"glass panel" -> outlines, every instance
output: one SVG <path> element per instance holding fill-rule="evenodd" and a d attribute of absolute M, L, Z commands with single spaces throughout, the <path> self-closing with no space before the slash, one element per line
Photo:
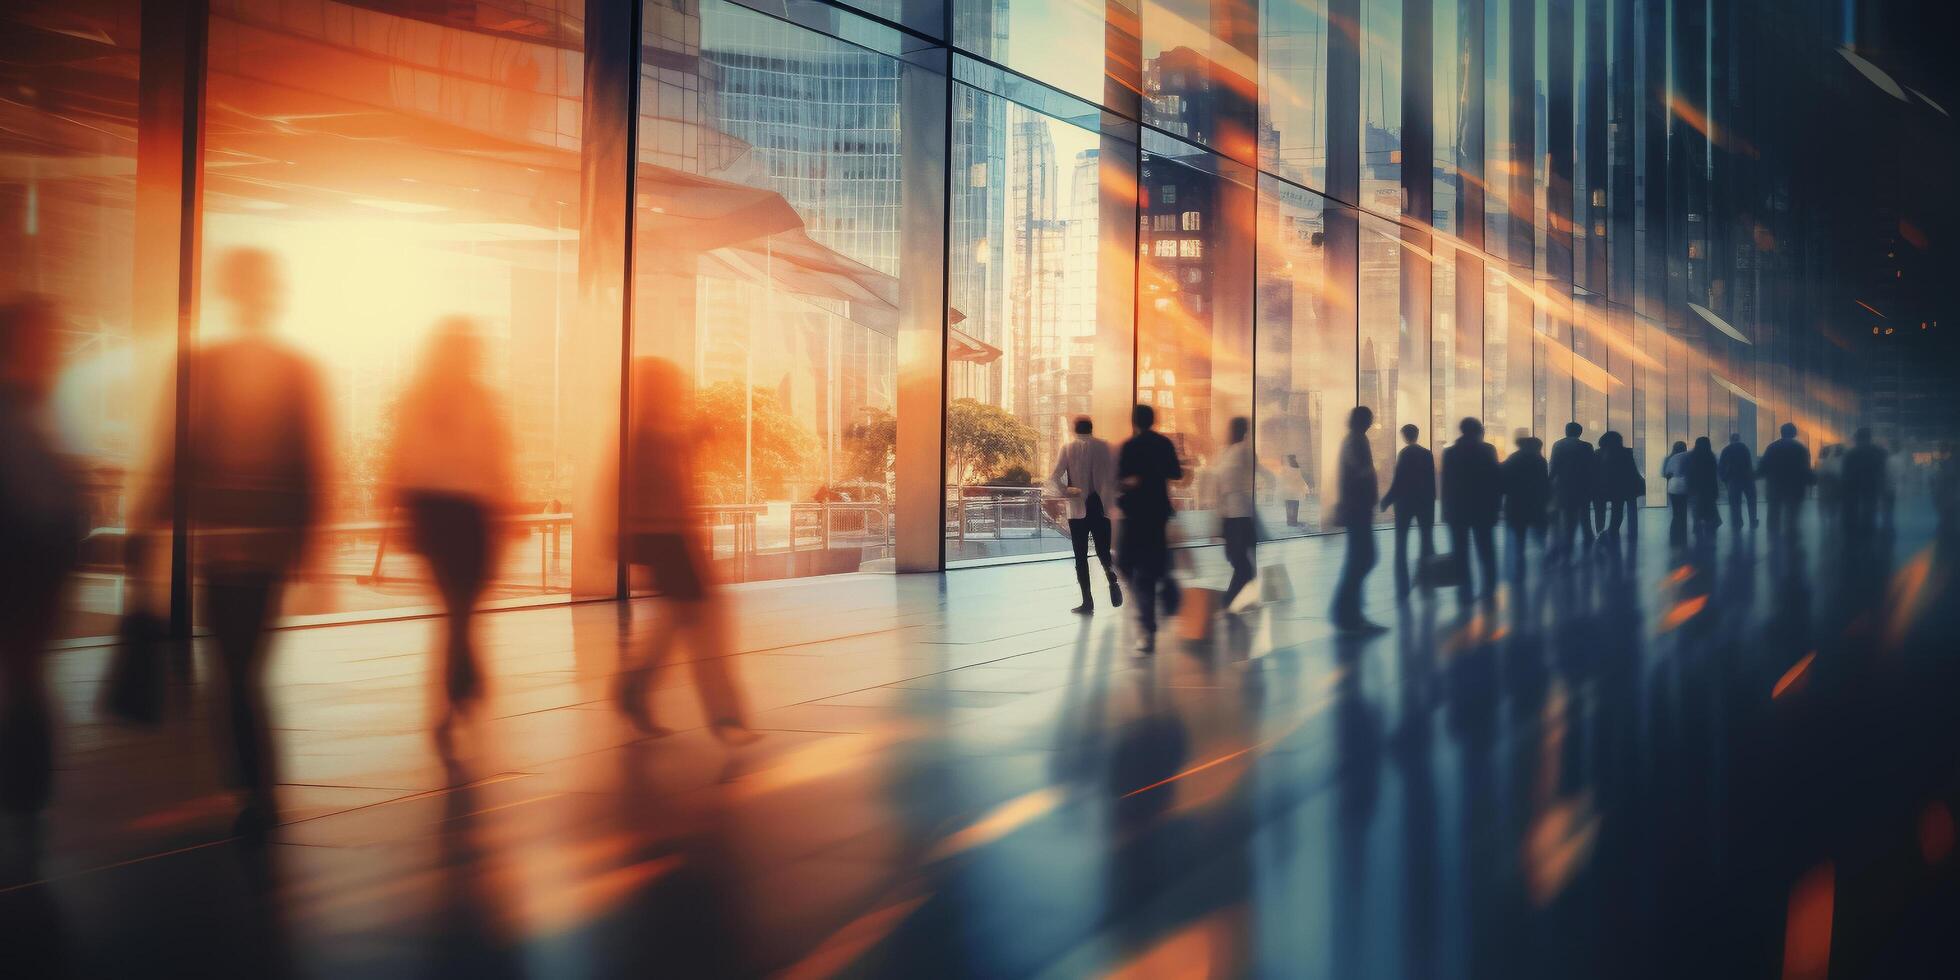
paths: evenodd
<path fill-rule="evenodd" d="M 167 375 L 175 348 L 175 320 L 138 325 L 133 289 L 136 273 L 137 81 L 140 1 L 124 0 L 94 4 L 86 21 L 55 0 L 29 0 L 0 8 L 0 29 L 9 54 L 0 60 L 6 165 L 0 165 L 0 303 L 36 294 L 51 307 L 55 363 L 47 394 L 53 422 L 45 432 L 49 449 L 66 460 L 77 495 L 72 503 L 87 531 L 77 573 L 55 630 L 62 638 L 112 635 L 129 601 L 123 574 L 123 544 L 143 492 L 134 475 L 148 460 L 161 421 L 151 416 L 167 399 Z M 1 466 L 25 466 L 24 460 L 10 454 Z"/>
<path fill-rule="evenodd" d="M 1217 528 L 1201 497 L 1207 463 L 1222 446 L 1225 427 L 1234 415 L 1249 415 L 1251 407 L 1251 241 L 1255 191 L 1237 181 L 1146 152 L 1140 168 L 1138 309 L 1137 318 L 1137 402 L 1156 407 L 1159 429 L 1178 446 L 1187 479 L 1172 490 L 1185 534 L 1194 539 L 1215 536 Z"/>
<path fill-rule="evenodd" d="M 252 467 L 240 445 L 285 441 L 308 409 L 322 419 L 326 468 L 315 562 L 284 596 L 287 615 L 335 614 L 430 603 L 424 562 L 412 552 L 398 506 L 419 493 L 464 496 L 501 522 L 502 561 L 490 572 L 490 601 L 565 596 L 575 539 L 570 482 L 582 459 L 568 436 L 565 393 L 581 382 L 567 368 L 577 293 L 582 7 L 526 20 L 524 30 L 484 27 L 470 11 L 401 0 L 335 8 L 333 17 L 299 17 L 278 0 L 218 0 L 212 4 L 205 167 L 203 353 L 192 418 L 197 486 L 217 489 Z M 234 366 L 264 364 L 317 381 L 322 405 L 252 391 L 253 371 Z M 474 342 L 473 369 L 461 369 L 438 345 L 450 317 Z M 255 429 L 237 414 L 238 397 L 266 411 L 288 415 L 278 429 Z M 416 414 L 426 394 L 455 383 L 454 412 Z M 470 439 L 419 439 L 443 425 L 466 426 Z M 238 264 L 237 249 L 263 249 L 266 262 Z M 221 505 L 199 533 L 224 530 Z M 222 561 L 215 538 L 201 545 L 204 557 Z M 264 337 L 293 360 L 264 353 Z"/>
<path fill-rule="evenodd" d="M 1259 208 L 1255 446 L 1261 466 L 1274 475 L 1269 487 L 1259 493 L 1262 523 L 1271 534 L 1301 534 L 1326 530 L 1335 482 L 1338 448 L 1345 431 L 1346 412 L 1355 402 L 1355 342 L 1351 292 L 1331 280 L 1327 256 L 1329 207 L 1319 196 L 1269 176 L 1260 177 Z"/>
<path fill-rule="evenodd" d="M 1097 134 L 963 86 L 956 86 L 952 171 L 961 178 L 953 199 L 949 304 L 952 308 L 947 367 L 947 559 L 951 561 L 1069 550 L 1066 504 L 1043 491 L 1077 416 L 1091 416 L 1096 376 L 1100 178 L 1100 142 Z M 1096 419 L 1099 437 L 1117 444 L 1127 433 L 1126 419 Z M 1196 213 L 1184 225 L 1202 224 Z"/>
<path fill-rule="evenodd" d="M 1142 12 L 1143 121 L 1168 133 L 1212 149 L 1232 160 L 1249 163 L 1256 160 L 1258 45 L 1256 0 L 1144 0 Z"/>
<path fill-rule="evenodd" d="M 895 374 L 901 202 L 901 72 L 898 60 L 723 2 L 709 0 L 694 19 L 668 16 L 657 34 L 649 1 L 641 83 L 634 264 L 634 377 L 651 358 L 676 365 L 704 433 L 696 463 L 694 519 L 706 529 L 718 578 L 736 581 L 891 568 L 896 431 Z"/>
<path fill-rule="evenodd" d="M 1487 0 L 1484 12 L 1485 21 L 1484 86 L 1486 164 L 1484 169 L 1485 191 L 1486 250 L 1494 255 L 1508 258 L 1508 236 L 1511 219 L 1512 176 L 1516 173 L 1517 150 L 1512 133 L 1511 61 L 1512 57 L 1510 0 Z"/>
<path fill-rule="evenodd" d="M 1393 471 L 1393 460 L 1403 444 L 1398 429 L 1409 422 L 1421 426 L 1427 421 L 1423 389 L 1427 379 L 1402 377 L 1401 371 L 1404 336 L 1400 283 L 1401 259 L 1400 226 L 1363 212 L 1360 221 L 1359 256 L 1359 310 L 1357 403 L 1374 409 L 1375 426 L 1369 435 L 1378 474 L 1384 487 Z M 1392 524 L 1392 514 L 1378 513 L 1378 522 Z"/>
<path fill-rule="evenodd" d="M 1360 50 L 1361 64 L 1361 204 L 1364 209 L 1391 218 L 1398 218 L 1403 214 L 1401 133 L 1402 123 L 1402 0 L 1363 0 Z"/>
<path fill-rule="evenodd" d="M 944 7 L 948 0 L 837 0 L 841 5 L 854 8 L 928 36 L 943 39 L 944 25 Z M 671 6 L 671 0 L 649 0 L 649 4 L 656 3 L 663 7 Z"/>
<path fill-rule="evenodd" d="M 1261 169 L 1309 187 L 1325 188 L 1327 147 L 1326 96 L 1328 33 L 1326 0 L 1261 0 L 1260 15 L 1259 162 Z"/>
<path fill-rule="evenodd" d="M 1095 103 L 1105 104 L 1105 78 L 1117 65 L 1130 64 L 1134 73 L 1135 52 L 1107 51 L 1103 60 L 1085 56 L 1098 37 L 1113 41 L 1124 34 L 1107 30 L 1109 0 L 956 0 L 953 29 L 955 46 Z"/>

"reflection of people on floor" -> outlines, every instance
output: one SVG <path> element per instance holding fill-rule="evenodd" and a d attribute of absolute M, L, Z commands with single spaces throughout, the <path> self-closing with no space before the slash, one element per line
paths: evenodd
<path fill-rule="evenodd" d="M 0 805 L 8 816 L 29 824 L 46 805 L 51 795 L 53 770 L 53 721 L 44 672 L 45 659 L 62 607 L 62 594 L 77 563 L 84 526 L 77 483 L 46 428 L 45 407 L 53 383 L 58 354 L 56 309 L 44 301 L 30 297 L 0 306 Z"/>
<path fill-rule="evenodd" d="M 729 641 L 724 604 L 714 586 L 707 544 L 694 517 L 698 438 L 690 423 L 686 387 L 678 367 L 662 357 L 640 357 L 634 361 L 624 505 L 621 516 L 621 544 L 627 564 L 645 571 L 665 610 L 645 650 L 637 656 L 624 644 L 617 698 L 621 710 L 646 734 L 664 734 L 652 717 L 650 701 L 658 673 L 674 653 L 676 639 L 686 633 L 692 646 L 690 665 L 711 731 L 726 744 L 744 744 L 756 738 L 748 729 L 741 694 L 728 671 Z"/>
<path fill-rule="evenodd" d="M 1548 464 L 1542 452 L 1542 441 L 1519 429 L 1515 439 L 1515 451 L 1504 459 L 1501 467 L 1504 496 L 1504 517 L 1510 540 L 1510 573 L 1513 580 L 1522 582 L 1526 573 L 1526 547 L 1529 537 L 1535 534 L 1541 541 L 1545 540 L 1551 489 Z"/>
<path fill-rule="evenodd" d="M 1378 558 L 1372 523 L 1379 496 L 1377 479 L 1367 433 L 1374 421 L 1374 413 L 1366 406 L 1356 406 L 1350 413 L 1347 433 L 1338 456 L 1338 497 L 1334 514 L 1335 525 L 1346 531 L 1346 551 L 1330 612 L 1335 628 L 1348 632 L 1382 632 L 1385 628 L 1368 620 L 1364 615 L 1361 596 L 1366 575 L 1372 570 Z"/>
<path fill-rule="evenodd" d="M 1139 404 L 1132 409 L 1133 435 L 1122 445 L 1117 460 L 1118 504 L 1122 516 L 1117 543 L 1117 567 L 1132 587 L 1140 630 L 1136 651 L 1146 655 L 1154 652 L 1157 606 L 1160 598 L 1169 614 L 1175 614 L 1180 595 L 1177 584 L 1170 574 L 1167 525 L 1175 514 L 1169 495 L 1169 482 L 1184 478 L 1175 447 L 1168 438 L 1154 431 L 1155 413 L 1151 406 Z"/>
<path fill-rule="evenodd" d="M 1780 438 L 1765 448 L 1757 464 L 1757 475 L 1763 480 L 1771 535 L 1795 534 L 1799 508 L 1808 489 L 1814 481 L 1809 450 L 1797 439 L 1798 429 L 1793 423 L 1784 423 L 1780 428 Z"/>
<path fill-rule="evenodd" d="M 484 678 L 471 641 L 472 613 L 496 565 L 498 536 L 493 530 L 497 517 L 512 502 L 512 438 L 500 399 L 481 377 L 483 361 L 480 337 L 471 321 L 456 316 L 440 323 L 426 346 L 416 374 L 399 400 L 387 477 L 408 517 L 412 545 L 427 561 L 447 618 L 440 672 L 443 707 L 435 734 L 446 750 L 456 716 L 481 702 Z"/>
<path fill-rule="evenodd" d="M 1232 418 L 1228 427 L 1228 445 L 1222 454 L 1214 472 L 1218 510 L 1221 516 L 1225 555 L 1233 573 L 1220 602 L 1221 610 L 1229 609 L 1236 597 L 1255 576 L 1253 552 L 1257 535 L 1255 504 L 1257 485 L 1263 474 L 1247 438 L 1250 424 L 1247 418 L 1241 416 Z"/>
<path fill-rule="evenodd" d="M 1504 473 L 1497 460 L 1494 447 L 1484 440 L 1484 426 L 1476 418 L 1464 418 L 1459 425 L 1460 437 L 1443 452 L 1443 509 L 1451 540 L 1451 558 L 1458 565 L 1460 595 L 1472 595 L 1471 554 L 1473 547 L 1480 564 L 1478 585 L 1485 596 L 1494 595 L 1497 575 L 1494 529 L 1504 488 Z"/>
<path fill-rule="evenodd" d="M 247 835 L 264 831 L 273 823 L 276 769 L 263 671 L 270 646 L 266 628 L 279 605 L 284 585 L 301 563 L 308 533 L 320 516 L 325 477 L 324 388 L 312 362 L 272 334 L 284 291 L 276 258 L 258 249 L 236 249 L 220 259 L 215 278 L 216 293 L 229 308 L 235 335 L 202 345 L 192 356 L 189 443 L 176 449 L 189 457 L 181 468 L 188 481 L 189 519 L 197 537 L 193 554 L 204 584 L 204 604 L 227 694 L 237 779 L 245 797 L 238 827 Z"/>
<path fill-rule="evenodd" d="M 1389 488 L 1383 496 L 1380 505 L 1383 511 L 1393 507 L 1395 526 L 1394 573 L 1398 591 L 1405 594 L 1411 590 L 1407 562 L 1407 536 L 1413 523 L 1419 532 L 1418 561 L 1429 559 L 1434 553 L 1433 531 L 1437 478 L 1434 456 L 1428 448 L 1419 444 L 1420 429 L 1408 423 L 1399 430 L 1406 444 L 1399 452 Z"/>
<path fill-rule="evenodd" d="M 1073 423 L 1074 437 L 1058 453 L 1056 464 L 1049 478 L 1050 490 L 1065 497 L 1076 573 L 1081 593 L 1081 604 L 1072 611 L 1086 616 L 1094 611 L 1087 557 L 1089 543 L 1093 538 L 1097 556 L 1107 581 L 1112 606 L 1121 606 L 1123 598 L 1117 575 L 1111 568 L 1111 521 L 1107 510 L 1115 504 L 1115 459 L 1109 443 L 1093 435 L 1093 421 L 1087 416 L 1080 416 Z"/>

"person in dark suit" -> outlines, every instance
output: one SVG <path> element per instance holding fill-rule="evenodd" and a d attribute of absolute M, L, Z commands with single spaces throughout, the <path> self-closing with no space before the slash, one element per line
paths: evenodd
<path fill-rule="evenodd" d="M 1586 429 L 1577 422 L 1566 422 L 1565 437 L 1552 444 L 1551 474 L 1552 478 L 1552 503 L 1558 514 L 1551 551 L 1563 558 L 1573 555 L 1572 539 L 1575 535 L 1586 544 L 1586 550 L 1591 552 L 1593 543 L 1592 506 L 1596 464 L 1592 444 L 1578 437 Z"/>
<path fill-rule="evenodd" d="M 1409 423 L 1400 429 L 1406 445 L 1399 453 L 1389 489 L 1383 496 L 1380 505 L 1384 511 L 1394 507 L 1395 523 L 1395 576 L 1398 590 L 1405 595 L 1410 589 L 1406 558 L 1407 548 L 1406 538 L 1412 524 L 1419 529 L 1419 559 L 1427 559 L 1434 554 L 1432 533 L 1436 495 L 1436 471 L 1433 453 L 1417 442 L 1420 432 L 1417 426 Z"/>
<path fill-rule="evenodd" d="M 1347 434 L 1339 451 L 1337 485 L 1339 494 L 1334 511 L 1334 524 L 1346 531 L 1346 552 L 1331 607 L 1331 617 L 1336 628 L 1345 632 L 1382 632 L 1385 628 L 1368 620 L 1363 613 L 1361 595 L 1365 577 L 1377 562 L 1377 555 L 1372 522 L 1379 495 L 1377 478 L 1366 433 L 1375 420 L 1372 410 L 1366 406 L 1357 406 L 1350 413 Z"/>
<path fill-rule="evenodd" d="M 1497 570 L 1493 531 L 1504 490 L 1504 476 L 1493 447 L 1485 441 L 1483 424 L 1475 418 L 1464 418 L 1459 425 L 1460 437 L 1443 452 L 1443 516 L 1450 529 L 1452 555 L 1460 567 L 1459 591 L 1466 596 L 1473 594 L 1470 572 L 1470 548 L 1474 546 L 1480 563 L 1480 578 L 1477 584 L 1484 596 L 1494 595 Z"/>
<path fill-rule="evenodd" d="M 1534 533 L 1543 540 L 1548 522 L 1547 509 L 1552 495 L 1548 464 L 1542 452 L 1542 440 L 1519 431 L 1515 444 L 1516 449 L 1501 465 L 1504 519 L 1509 531 L 1511 558 L 1510 572 L 1513 579 L 1522 581 L 1526 569 L 1525 550 L 1528 537 Z"/>
<path fill-rule="evenodd" d="M 1117 569 L 1129 581 L 1141 631 L 1136 652 L 1147 656 L 1155 651 L 1157 602 L 1162 600 L 1168 613 L 1175 613 L 1181 593 L 1169 572 L 1167 524 L 1175 516 L 1169 493 L 1169 483 L 1184 478 L 1174 443 L 1153 430 L 1155 418 L 1152 406 L 1140 404 L 1133 407 L 1133 436 L 1122 445 L 1117 460 L 1118 506 L 1121 512 L 1117 544 Z"/>
<path fill-rule="evenodd" d="M 1697 437 L 1694 447 L 1687 455 L 1686 468 L 1690 514 L 1698 537 L 1710 532 L 1721 524 L 1717 506 L 1719 493 L 1719 464 L 1708 436 Z"/>
<path fill-rule="evenodd" d="M 1598 491 L 1600 504 L 1606 509 L 1606 524 L 1599 534 L 1609 547 L 1618 548 L 1620 544 L 1620 527 L 1636 514 L 1644 483 L 1632 451 L 1625 445 L 1623 436 L 1614 430 L 1601 435 L 1598 451 Z M 1637 540 L 1637 524 L 1632 524 L 1629 536 L 1630 543 Z"/>
<path fill-rule="evenodd" d="M 1729 442 L 1720 453 L 1718 460 L 1718 476 L 1727 489 L 1730 517 L 1735 526 L 1735 532 L 1739 534 L 1743 525 L 1743 504 L 1746 498 L 1748 514 L 1748 524 L 1751 528 L 1758 526 L 1754 459 L 1749 447 L 1743 443 L 1740 434 L 1732 432 Z"/>
<path fill-rule="evenodd" d="M 1765 448 L 1757 464 L 1757 475 L 1763 480 L 1771 535 L 1794 533 L 1798 511 L 1809 487 L 1814 481 L 1809 450 L 1797 439 L 1798 429 L 1793 423 L 1784 423 L 1780 428 L 1781 437 Z"/>
<path fill-rule="evenodd" d="M 0 306 L 0 625 L 0 755 L 0 810 L 27 825 L 46 807 L 52 793 L 54 725 L 44 665 L 63 605 L 61 599 L 79 559 L 85 523 L 78 484 L 43 423 L 42 409 L 53 386 L 59 348 L 56 309 L 44 300 L 30 297 Z"/>
<path fill-rule="evenodd" d="M 1845 531 L 1847 535 L 1867 535 L 1876 528 L 1881 499 L 1888 487 L 1888 456 L 1885 450 L 1874 443 L 1871 429 L 1862 426 L 1854 433 L 1854 445 L 1843 457 L 1840 491 L 1843 509 Z"/>

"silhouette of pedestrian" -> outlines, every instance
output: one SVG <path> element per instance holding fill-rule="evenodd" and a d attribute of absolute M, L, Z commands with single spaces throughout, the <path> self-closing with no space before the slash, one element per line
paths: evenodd
<path fill-rule="evenodd" d="M 677 365 L 663 358 L 646 356 L 634 359 L 624 507 L 621 517 L 621 544 L 627 563 L 644 570 L 664 609 L 644 650 L 635 656 L 629 646 L 621 648 L 622 666 L 615 698 L 620 708 L 641 731 L 657 736 L 668 732 L 652 716 L 650 696 L 683 635 L 688 638 L 693 656 L 689 662 L 710 731 L 727 745 L 746 744 L 757 737 L 748 728 L 743 700 L 726 662 L 731 654 L 724 604 L 714 584 L 709 549 L 695 516 L 697 458 L 701 436 L 691 423 L 686 386 Z"/>
<path fill-rule="evenodd" d="M 1175 580 L 1170 576 L 1167 525 L 1174 515 L 1168 483 L 1184 478 L 1174 443 L 1154 430 L 1155 414 L 1151 406 L 1138 404 L 1132 410 L 1133 434 L 1119 450 L 1117 472 L 1122 520 L 1118 530 L 1117 565 L 1137 599 L 1135 605 L 1141 634 L 1135 649 L 1144 656 L 1155 652 L 1157 602 L 1162 601 L 1168 614 L 1175 614 L 1180 596 Z"/>
<path fill-rule="evenodd" d="M 1882 497 L 1887 488 L 1887 452 L 1873 441 L 1873 435 L 1869 427 L 1860 427 L 1854 434 L 1853 447 L 1843 455 L 1841 473 L 1841 492 L 1846 534 L 1867 535 L 1875 529 Z"/>
<path fill-rule="evenodd" d="M 221 258 L 215 278 L 216 293 L 230 308 L 235 335 L 205 344 L 191 356 L 190 441 L 175 450 L 185 454 L 190 521 L 197 534 L 194 552 L 204 584 L 204 603 L 227 697 L 236 780 L 244 798 L 237 829 L 249 837 L 266 831 L 275 821 L 276 762 L 263 673 L 269 650 L 267 629 L 289 577 L 301 566 L 308 535 L 322 511 L 325 465 L 322 385 L 313 363 L 271 333 L 284 296 L 276 259 L 260 249 L 236 249 Z"/>
<path fill-rule="evenodd" d="M 1677 440 L 1663 463 L 1662 474 L 1665 481 L 1670 511 L 1670 542 L 1674 545 L 1685 545 L 1688 537 L 1688 516 L 1690 496 L 1690 484 L 1688 474 L 1688 450 L 1685 442 Z"/>
<path fill-rule="evenodd" d="M 1793 534 L 1796 528 L 1797 515 L 1808 487 L 1814 482 L 1809 451 L 1797 438 L 1798 430 L 1793 423 L 1784 423 L 1780 428 L 1781 437 L 1765 448 L 1757 464 L 1757 475 L 1763 480 L 1771 535 Z"/>
<path fill-rule="evenodd" d="M 53 719 L 43 667 L 63 605 L 62 596 L 77 562 L 84 523 L 78 484 L 44 426 L 44 406 L 53 385 L 58 355 L 56 310 L 44 300 L 32 297 L 0 305 L 0 806 L 28 837 L 34 820 L 51 798 L 53 771 Z"/>
<path fill-rule="evenodd" d="M 1557 522 L 1552 552 L 1563 558 L 1570 558 L 1575 550 L 1571 544 L 1576 535 L 1590 552 L 1594 540 L 1591 513 L 1595 479 L 1595 454 L 1592 445 L 1580 438 L 1584 428 L 1575 421 L 1565 425 L 1565 437 L 1554 444 L 1550 458 L 1550 475 L 1557 514 Z"/>
<path fill-rule="evenodd" d="M 1093 422 L 1088 416 L 1080 416 L 1073 423 L 1074 437 L 1061 450 L 1049 479 L 1051 489 L 1065 497 L 1075 568 L 1081 594 L 1081 604 L 1072 611 L 1085 616 L 1094 612 L 1087 556 L 1089 543 L 1093 537 L 1097 556 L 1107 581 L 1111 605 L 1121 607 L 1123 599 L 1118 577 L 1112 569 L 1111 522 L 1106 509 L 1116 501 L 1114 454 L 1109 444 L 1093 435 Z"/>
<path fill-rule="evenodd" d="M 458 713 L 467 713 L 482 700 L 483 676 L 471 639 L 472 615 L 498 559 L 496 523 L 513 498 L 512 441 L 500 398 L 482 379 L 482 346 L 473 322 L 454 316 L 439 323 L 424 350 L 417 372 L 398 403 L 394 440 L 388 457 L 388 481 L 408 518 L 412 547 L 426 559 L 446 616 L 444 645 L 438 673 L 443 708 L 434 730 L 439 745 L 447 755 Z"/>
<path fill-rule="evenodd" d="M 1419 531 L 1419 559 L 1429 559 L 1434 553 L 1432 532 L 1437 491 L 1437 475 L 1434 457 L 1430 450 L 1417 442 L 1421 431 L 1414 424 L 1406 424 L 1400 430 L 1405 443 L 1398 455 L 1390 485 L 1380 504 L 1382 511 L 1394 507 L 1395 527 L 1395 579 L 1399 593 L 1406 594 L 1411 590 L 1407 561 L 1407 536 L 1413 523 Z"/>
<path fill-rule="evenodd" d="M 1618 548 L 1620 544 L 1620 529 L 1630 516 L 1637 514 L 1638 503 L 1644 484 L 1632 452 L 1624 443 L 1624 438 L 1618 431 L 1609 431 L 1601 435 L 1598 452 L 1598 486 L 1599 500 L 1606 509 L 1606 523 L 1600 534 L 1610 547 Z M 1628 530 L 1630 539 L 1637 538 L 1637 524 Z"/>
<path fill-rule="evenodd" d="M 1504 519 L 1509 531 L 1511 558 L 1510 573 L 1514 580 L 1523 581 L 1526 571 L 1526 547 L 1528 539 L 1534 534 L 1542 540 L 1546 537 L 1551 490 L 1548 462 L 1542 453 L 1542 441 L 1520 429 L 1515 438 L 1515 451 L 1504 460 L 1501 467 Z"/>
<path fill-rule="evenodd" d="M 1361 594 L 1365 578 L 1375 565 L 1378 557 L 1372 524 L 1379 494 L 1367 433 L 1374 420 L 1374 413 L 1366 406 L 1357 406 L 1350 413 L 1347 434 L 1339 450 L 1337 487 L 1339 495 L 1334 510 L 1334 524 L 1347 532 L 1345 556 L 1331 607 L 1331 617 L 1336 628 L 1348 632 L 1382 632 L 1385 628 L 1368 620 L 1363 613 Z"/>
<path fill-rule="evenodd" d="M 1493 596 L 1498 575 L 1493 532 L 1504 493 L 1504 474 L 1496 457 L 1495 448 L 1485 441 L 1483 424 L 1475 418 L 1464 418 L 1459 425 L 1460 437 L 1443 453 L 1443 518 L 1449 526 L 1452 556 L 1458 566 L 1460 594 L 1473 595 L 1470 551 L 1473 546 L 1480 563 L 1480 577 L 1476 585 L 1484 596 Z"/>
<path fill-rule="evenodd" d="M 1248 438 L 1250 420 L 1241 416 L 1231 419 L 1228 428 L 1228 446 L 1221 455 L 1215 474 L 1217 485 L 1217 504 L 1221 518 L 1225 554 L 1233 573 L 1220 602 L 1221 611 L 1229 608 L 1236 597 L 1255 575 L 1253 556 L 1256 536 L 1255 497 L 1257 484 L 1261 471 Z"/>
<path fill-rule="evenodd" d="M 1691 514 L 1697 537 L 1710 533 L 1721 524 L 1717 503 L 1719 495 L 1719 464 L 1708 436 L 1697 437 L 1694 447 L 1687 455 L 1686 470 Z"/>
<path fill-rule="evenodd" d="M 1734 533 L 1740 533 L 1743 526 L 1743 503 L 1746 498 L 1749 528 L 1758 526 L 1757 501 L 1753 455 L 1738 433 L 1732 433 L 1729 442 L 1718 457 L 1718 469 L 1720 480 L 1727 488 L 1730 516 L 1735 525 Z"/>

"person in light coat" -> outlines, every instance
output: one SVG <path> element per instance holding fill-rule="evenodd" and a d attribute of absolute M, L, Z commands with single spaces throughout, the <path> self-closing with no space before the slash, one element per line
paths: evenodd
<path fill-rule="evenodd" d="M 1097 556 L 1108 584 L 1111 605 L 1121 607 L 1123 597 L 1118 577 L 1113 570 L 1110 546 L 1111 522 L 1108 511 L 1116 499 L 1114 454 L 1108 442 L 1094 436 L 1092 420 L 1086 415 L 1074 420 L 1074 436 L 1060 451 L 1049 481 L 1050 490 L 1065 498 L 1076 572 L 1081 592 L 1081 604 L 1072 611 L 1082 615 L 1092 614 L 1094 610 L 1087 559 L 1089 541 L 1094 540 Z"/>

